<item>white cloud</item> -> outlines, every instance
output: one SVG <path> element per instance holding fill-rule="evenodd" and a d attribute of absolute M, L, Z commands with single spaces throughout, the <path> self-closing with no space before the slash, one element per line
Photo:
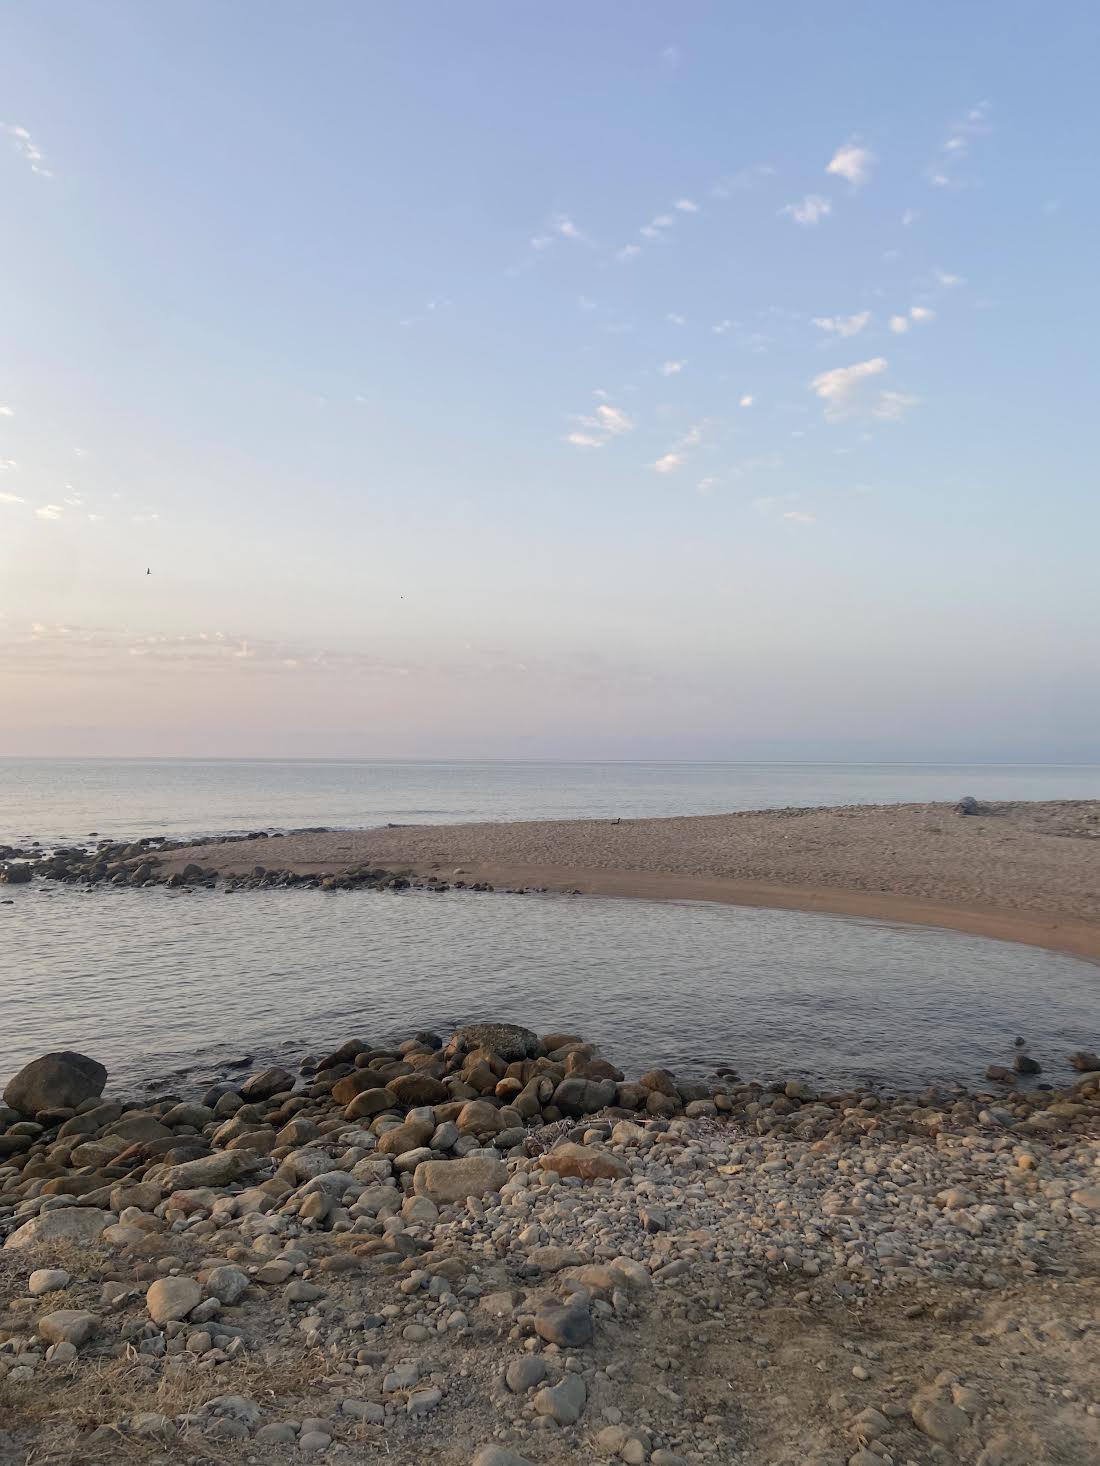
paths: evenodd
<path fill-rule="evenodd" d="M 726 199 L 737 193 L 751 188 L 762 179 L 776 175 L 778 169 L 768 164 L 755 164 L 741 169 L 734 173 L 718 179 L 710 188 L 711 196 L 721 199 Z"/>
<path fill-rule="evenodd" d="M 846 316 L 835 316 L 823 318 L 813 318 L 812 324 L 825 331 L 846 338 L 859 334 L 868 324 L 871 319 L 871 312 L 868 310 Z"/>
<path fill-rule="evenodd" d="M 820 220 L 830 214 L 832 206 L 829 198 L 816 194 L 809 194 L 802 201 L 784 206 L 778 213 L 788 216 L 799 225 L 804 227 L 817 224 Z"/>
<path fill-rule="evenodd" d="M 5 404 L 0 404 L 0 416 L 5 417 L 10 417 L 14 416 L 14 412 L 12 408 Z"/>
<path fill-rule="evenodd" d="M 750 394 L 745 394 L 740 398 L 739 405 L 742 408 L 749 408 L 753 406 L 754 402 L 754 397 Z"/>
<path fill-rule="evenodd" d="M 910 309 L 910 316 L 913 321 L 920 323 L 924 323 L 929 322 L 934 319 L 936 313 L 933 309 L 922 306 L 915 306 Z"/>
<path fill-rule="evenodd" d="M 716 335 L 723 335 L 729 332 L 734 327 L 735 323 L 731 320 L 725 319 L 713 325 L 711 328 L 712 333 Z"/>
<path fill-rule="evenodd" d="M 685 197 L 677 200 L 674 205 L 675 209 L 681 212 L 691 214 L 699 212 L 699 205 L 690 199 Z"/>
<path fill-rule="evenodd" d="M 860 391 L 864 384 L 887 369 L 888 363 L 884 357 L 877 357 L 846 367 L 837 367 L 817 375 L 810 383 L 811 390 L 825 403 L 825 416 L 828 421 L 838 421 L 854 412 L 857 408 Z"/>
<path fill-rule="evenodd" d="M 86 518 L 91 522 L 100 522 L 104 519 L 103 515 L 96 513 L 89 513 Z"/>
<path fill-rule="evenodd" d="M 597 310 L 597 302 L 583 295 L 578 297 L 578 305 L 583 310 L 591 312 Z"/>
<path fill-rule="evenodd" d="M 627 260 L 638 256 L 641 252 L 641 246 L 632 243 L 625 246 L 617 251 L 616 258 L 623 260 Z"/>
<path fill-rule="evenodd" d="M 670 451 L 654 462 L 652 466 L 655 471 L 664 474 L 674 471 L 684 463 L 686 457 L 681 453 Z"/>
<path fill-rule="evenodd" d="M 783 511 L 782 517 L 784 520 L 795 523 L 805 525 L 816 523 L 816 515 L 804 511 L 794 510 Z"/>
<path fill-rule="evenodd" d="M 920 305 L 911 307 L 907 315 L 901 314 L 892 316 L 889 321 L 890 330 L 898 334 L 903 334 L 909 330 L 911 323 L 925 324 L 935 319 L 935 310 Z"/>
<path fill-rule="evenodd" d="M 580 416 L 576 419 L 581 425 L 581 430 L 575 430 L 566 435 L 565 441 L 577 447 L 586 448 L 600 448 L 612 438 L 633 430 L 637 424 L 623 411 L 607 403 L 600 403 L 594 414 Z"/>
<path fill-rule="evenodd" d="M 18 469 L 18 462 L 11 458 L 0 458 L 0 471 L 6 471 Z"/>
<path fill-rule="evenodd" d="M 663 229 L 671 227 L 674 223 L 674 219 L 672 215 L 666 213 L 654 217 L 652 224 L 658 228 Z"/>
<path fill-rule="evenodd" d="M 686 318 L 679 314 L 671 312 L 667 314 L 666 319 L 672 324 L 676 326 L 681 327 L 686 324 Z"/>
<path fill-rule="evenodd" d="M 960 275 L 947 272 L 937 267 L 936 273 L 936 277 L 939 284 L 946 288 L 962 287 L 966 282 L 965 278 Z"/>
<path fill-rule="evenodd" d="M 5 504 L 21 504 L 27 502 L 24 498 L 16 494 L 5 492 L 0 492 L 0 503 Z"/>
<path fill-rule="evenodd" d="M 686 460 L 688 450 L 697 446 L 702 441 L 704 426 L 703 422 L 692 425 L 672 447 L 672 448 L 651 465 L 656 472 L 666 474 L 680 468 Z"/>
<path fill-rule="evenodd" d="M 874 156 L 868 149 L 849 143 L 837 149 L 825 170 L 828 174 L 843 177 L 855 188 L 863 184 L 867 179 L 870 166 L 874 160 Z"/>
<path fill-rule="evenodd" d="M 972 141 L 990 132 L 989 119 L 991 108 L 988 101 L 983 101 L 970 108 L 964 119 L 952 125 L 934 160 L 929 166 L 927 173 L 932 185 L 939 187 L 961 187 L 965 186 L 960 174 L 961 166 L 970 153 Z"/>
<path fill-rule="evenodd" d="M 36 516 L 44 520 L 57 520 L 62 517 L 64 510 L 62 506 L 53 504 L 47 504 L 36 509 L 35 512 Z"/>
<path fill-rule="evenodd" d="M 653 224 L 641 226 L 639 231 L 642 236 L 648 239 L 656 239 L 660 237 L 660 230 Z"/>
<path fill-rule="evenodd" d="M 698 481 L 696 488 L 699 493 L 705 495 L 709 494 L 721 481 L 716 477 L 708 476 Z"/>
<path fill-rule="evenodd" d="M 678 361 L 666 361 L 659 369 L 662 375 L 667 377 L 678 374 L 683 370 L 686 365 L 686 361 L 680 360 Z"/>
<path fill-rule="evenodd" d="M 24 127 L 8 124 L 0 124 L 0 129 L 13 139 L 15 148 L 28 164 L 32 172 L 42 177 L 49 178 L 53 176 L 52 172 L 47 168 L 41 151 L 34 142 L 29 132 Z"/>
<path fill-rule="evenodd" d="M 910 322 L 907 316 L 903 315 L 892 315 L 889 320 L 889 329 L 896 334 L 905 334 L 910 328 Z"/>
<path fill-rule="evenodd" d="M 913 395 L 891 390 L 883 390 L 872 408 L 872 415 L 880 420 L 893 421 L 900 420 L 908 410 L 919 403 L 919 398 Z"/>
<path fill-rule="evenodd" d="M 586 242 L 587 237 L 568 215 L 562 214 L 555 219 L 554 227 L 557 233 L 562 237 L 575 242 Z"/>
<path fill-rule="evenodd" d="M 543 234 L 535 236 L 530 239 L 530 244 L 533 249 L 537 251 L 542 251 L 549 247 L 553 242 L 553 236 Z"/>

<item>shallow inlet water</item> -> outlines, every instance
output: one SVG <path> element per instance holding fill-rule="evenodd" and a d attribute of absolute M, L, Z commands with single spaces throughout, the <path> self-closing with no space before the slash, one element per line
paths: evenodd
<path fill-rule="evenodd" d="M 0 906 L 0 1084 L 25 1061 L 52 1048 L 75 1047 L 107 1063 L 115 1090 L 166 1078 L 182 1092 L 248 1055 L 257 1067 L 276 1058 L 288 1065 L 350 1037 L 381 1043 L 429 1026 L 445 1033 L 458 1022 L 492 1018 L 579 1032 L 630 1073 L 660 1064 L 689 1075 L 729 1063 L 746 1079 L 802 1075 L 832 1086 L 871 1082 L 908 1089 L 932 1082 L 978 1083 L 988 1063 L 1008 1061 L 1016 1034 L 1025 1035 L 1052 1083 L 1072 1078 L 1066 1055 L 1100 1040 L 1100 966 L 1059 954 L 928 929 L 814 915 L 711 905 L 461 893 L 177 892 L 78 889 L 37 884 L 9 889 L 11 904 Z"/>

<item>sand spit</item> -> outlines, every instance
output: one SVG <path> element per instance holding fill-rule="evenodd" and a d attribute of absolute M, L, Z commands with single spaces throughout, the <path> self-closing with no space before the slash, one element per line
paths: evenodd
<path fill-rule="evenodd" d="M 540 821 L 389 827 L 375 830 L 315 833 L 202 845 L 166 853 L 159 869 L 168 874 L 193 862 L 222 874 L 249 874 L 257 865 L 298 874 L 338 874 L 369 866 L 408 870 L 419 875 L 515 887 L 541 887 L 605 896 L 712 901 L 830 913 L 944 927 L 1100 959 L 1100 800 L 983 804 L 976 815 L 960 815 L 952 804 L 918 804 L 782 810 L 654 819 Z"/>

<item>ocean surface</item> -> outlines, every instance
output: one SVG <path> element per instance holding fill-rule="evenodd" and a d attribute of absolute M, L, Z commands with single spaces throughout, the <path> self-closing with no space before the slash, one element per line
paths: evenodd
<path fill-rule="evenodd" d="M 1100 799 L 1100 766 L 866 764 L 467 762 L 160 760 L 54 760 L 0 759 L 0 842 L 82 840 L 94 832 L 103 837 L 154 834 L 181 836 L 307 827 L 362 828 L 386 824 L 586 817 L 639 817 L 721 813 L 746 809 L 959 799 L 968 794 L 980 799 Z"/>
<path fill-rule="evenodd" d="M 290 1066 L 349 1037 L 381 1042 L 484 1017 L 580 1032 L 632 1074 L 659 1063 L 695 1075 L 727 1063 L 748 1079 L 802 1075 L 827 1085 L 873 1082 L 904 1090 L 932 1083 L 978 1083 L 989 1062 L 1008 1062 L 1016 1035 L 1027 1037 L 1048 1081 L 1069 1080 L 1068 1052 L 1100 1045 L 1100 967 L 1067 956 L 945 932 L 823 916 L 704 905 L 462 893 L 181 892 L 75 888 L 39 882 L 0 889 L 0 1085 L 26 1060 L 52 1048 L 77 1047 L 109 1065 L 112 1090 L 191 1093 L 204 1081 L 278 1060 Z M 941 799 L 1100 797 L 1100 768 L 934 766 L 16 761 L 0 761 L 0 842 L 270 829 L 589 815 L 662 815 L 766 807 Z"/>

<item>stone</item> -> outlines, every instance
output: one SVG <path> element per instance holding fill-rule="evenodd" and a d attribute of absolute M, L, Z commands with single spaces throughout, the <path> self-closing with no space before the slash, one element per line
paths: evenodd
<path fill-rule="evenodd" d="M 215 1397 L 206 1402 L 204 1407 L 205 1411 L 220 1418 L 236 1420 L 249 1428 L 254 1428 L 261 1419 L 261 1408 L 251 1399 L 238 1395 L 228 1394 Z"/>
<path fill-rule="evenodd" d="M 302 1431 L 298 1441 L 299 1452 L 304 1455 L 316 1455 L 328 1449 L 332 1442 L 332 1438 L 328 1433 L 318 1430 Z"/>
<path fill-rule="evenodd" d="M 542 1358 L 537 1355 L 525 1355 L 511 1361 L 505 1370 L 505 1378 L 508 1389 L 515 1394 L 523 1394 L 541 1384 L 546 1376 L 546 1365 Z"/>
<path fill-rule="evenodd" d="M 447 1103 L 451 1097 L 449 1090 L 439 1079 L 426 1074 L 409 1074 L 396 1077 L 388 1081 L 386 1087 L 400 1104 L 407 1106 L 437 1105 Z"/>
<path fill-rule="evenodd" d="M 517 1025 L 490 1023 L 473 1023 L 456 1029 L 450 1042 L 462 1051 L 486 1049 L 507 1062 L 516 1062 L 535 1055 L 540 1047 L 537 1035 L 528 1029 Z"/>
<path fill-rule="evenodd" d="M 278 1067 L 272 1067 L 251 1076 L 241 1087 L 241 1094 L 247 1101 L 270 1099 L 278 1094 L 292 1091 L 295 1082 L 293 1076 Z"/>
<path fill-rule="evenodd" d="M 24 1114 L 32 1115 L 40 1111 L 55 1108 L 75 1109 L 87 1101 L 99 1097 L 107 1080 L 107 1070 L 103 1065 L 85 1055 L 72 1051 L 55 1051 L 28 1063 L 10 1080 L 3 1093 L 5 1103 Z"/>
<path fill-rule="evenodd" d="M 198 1282 L 191 1278 L 179 1276 L 159 1279 L 150 1286 L 146 1296 L 146 1307 L 154 1322 L 161 1325 L 186 1318 L 202 1302 L 203 1291 Z"/>
<path fill-rule="evenodd" d="M 470 1466 L 534 1466 L 530 1459 L 519 1455 L 498 1445 L 490 1444 L 478 1450 L 471 1461 Z"/>
<path fill-rule="evenodd" d="M 416 1417 L 425 1415 L 437 1408 L 442 1401 L 442 1391 L 434 1386 L 413 1391 L 409 1396 L 406 1407 L 407 1413 L 412 1416 Z"/>
<path fill-rule="evenodd" d="M 552 1103 L 566 1116 L 576 1118 L 593 1113 L 615 1103 L 617 1092 L 616 1083 L 610 1080 L 592 1080 L 573 1076 L 563 1080 L 554 1091 Z"/>
<path fill-rule="evenodd" d="M 1072 1203 L 1089 1211 L 1100 1212 L 1100 1186 L 1075 1189 L 1071 1194 Z"/>
<path fill-rule="evenodd" d="M 417 1166 L 413 1176 L 413 1186 L 416 1194 L 427 1198 L 438 1206 L 460 1203 L 471 1197 L 480 1197 L 500 1191 L 509 1178 L 507 1168 L 502 1161 L 489 1157 L 473 1156 L 454 1160 L 426 1160 Z"/>
<path fill-rule="evenodd" d="M 435 1125 L 433 1120 L 408 1119 L 403 1123 L 385 1130 L 379 1139 L 377 1149 L 379 1154 L 397 1156 L 426 1145 L 434 1131 Z"/>
<path fill-rule="evenodd" d="M 580 1347 L 591 1342 L 593 1335 L 593 1324 L 584 1293 L 578 1293 L 567 1305 L 545 1305 L 536 1312 L 534 1320 L 535 1331 L 544 1341 L 568 1348 Z"/>
<path fill-rule="evenodd" d="M 471 1100 L 464 1104 L 455 1122 L 461 1135 L 472 1135 L 479 1138 L 493 1136 L 506 1128 L 506 1123 L 502 1118 L 499 1110 L 487 1100 Z"/>
<path fill-rule="evenodd" d="M 534 1398 L 534 1408 L 539 1415 L 548 1416 L 561 1426 L 570 1426 L 576 1423 L 583 1412 L 587 1399 L 587 1390 L 583 1379 L 577 1374 L 568 1374 L 556 1385 L 540 1389 Z"/>
<path fill-rule="evenodd" d="M 1033 1075 L 1041 1072 L 1041 1064 L 1029 1055 L 1022 1053 L 1018 1053 L 1013 1057 L 1012 1067 L 1018 1074 Z"/>
<path fill-rule="evenodd" d="M 385 1409 L 376 1402 L 349 1398 L 343 1401 L 341 1407 L 342 1413 L 354 1419 L 362 1420 L 369 1424 L 383 1424 L 385 1419 Z"/>
<path fill-rule="evenodd" d="M 372 1078 L 372 1087 L 356 1092 L 354 1096 L 346 1105 L 344 1116 L 348 1121 L 369 1117 L 383 1112 L 393 1107 L 394 1095 L 389 1089 L 382 1087 L 375 1087 L 375 1082 Z"/>
<path fill-rule="evenodd" d="M 179 1191 L 210 1187 L 226 1186 L 245 1177 L 253 1175 L 265 1166 L 263 1158 L 247 1150 L 218 1152 L 173 1166 L 158 1178 L 165 1191 Z"/>
<path fill-rule="evenodd" d="M 33 1298 L 66 1288 L 71 1280 L 71 1276 L 65 1269 L 37 1269 L 30 1274 L 28 1281 L 28 1292 Z"/>
<path fill-rule="evenodd" d="M 245 1294 L 249 1286 L 249 1276 L 238 1267 L 226 1265 L 213 1268 L 204 1279 L 205 1292 L 227 1306 L 237 1303 Z"/>
<path fill-rule="evenodd" d="M 87 1246 L 97 1241 L 106 1227 L 117 1221 L 114 1214 L 101 1209 L 88 1207 L 61 1207 L 40 1213 L 7 1236 L 5 1248 L 17 1249 L 37 1244 L 63 1242 Z"/>
<path fill-rule="evenodd" d="M 100 1327 L 100 1318 L 85 1310 L 66 1309 L 52 1312 L 38 1319 L 37 1326 L 39 1336 L 49 1344 L 68 1343 L 79 1349 Z"/>
<path fill-rule="evenodd" d="M 143 1439 L 150 1439 L 167 1436 L 175 1433 L 175 1425 L 172 1419 L 160 1412 L 139 1412 L 129 1417 L 128 1428 L 130 1435 Z"/>
<path fill-rule="evenodd" d="M 298 1435 L 292 1425 L 281 1423 L 273 1423 L 262 1427 L 255 1433 L 254 1440 L 257 1445 L 278 1445 L 295 1443 Z"/>
<path fill-rule="evenodd" d="M 379 1090 L 385 1102 L 381 1107 L 386 1109 L 395 1107 L 395 1097 L 391 1091 L 385 1088 L 381 1078 L 377 1071 L 365 1068 L 360 1068 L 338 1079 L 331 1089 L 333 1102 L 340 1105 L 347 1105 L 361 1093 L 375 1089 Z"/>
<path fill-rule="evenodd" d="M 609 1151 L 590 1146 L 567 1142 L 559 1142 L 551 1151 L 540 1156 L 537 1162 L 542 1169 L 553 1171 L 562 1176 L 578 1177 L 584 1180 L 591 1180 L 599 1178 L 620 1179 L 630 1174 L 629 1164 L 622 1158 Z"/>
<path fill-rule="evenodd" d="M 968 1427 L 969 1421 L 964 1411 L 952 1404 L 936 1400 L 918 1400 L 913 1403 L 911 1412 L 914 1423 L 929 1438 L 943 1445 L 952 1445 Z"/>
<path fill-rule="evenodd" d="M 1090 1073 L 1100 1071 L 1100 1056 L 1093 1051 L 1082 1051 L 1073 1052 L 1069 1057 L 1069 1062 L 1073 1068 L 1084 1073 Z"/>
<path fill-rule="evenodd" d="M 32 879 L 32 867 L 25 862 L 0 864 L 0 884 L 29 884 Z"/>

